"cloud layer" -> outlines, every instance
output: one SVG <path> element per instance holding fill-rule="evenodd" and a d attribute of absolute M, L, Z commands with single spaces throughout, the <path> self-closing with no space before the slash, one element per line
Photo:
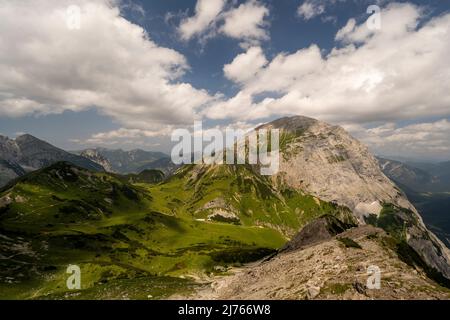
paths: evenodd
<path fill-rule="evenodd" d="M 31 113 L 38 114 L 58 113 L 67 110 L 78 111 L 94 107 L 128 127 L 146 129 L 151 127 L 156 123 L 183 123 L 190 122 L 198 108 L 212 99 L 206 91 L 193 88 L 190 84 L 179 82 L 179 78 L 189 67 L 184 56 L 173 50 L 161 47 L 154 43 L 142 28 L 122 18 L 115 2 L 103 0 L 89 1 L 82 0 L 58 1 L 42 0 L 37 7 L 30 1 L 5 1 L 0 7 L 0 87 L 0 116 L 20 116 Z M 75 3 L 81 10 L 80 29 L 68 28 L 68 8 Z"/>
<path fill-rule="evenodd" d="M 204 33 L 208 29 L 213 28 L 216 21 L 219 15 L 222 11 L 226 3 L 226 0 L 198 0 L 195 9 L 195 15 L 191 17 L 182 20 L 178 30 L 182 39 L 185 40 L 189 40 L 193 37 L 200 34 Z"/>
<path fill-rule="evenodd" d="M 448 160 L 450 152 L 450 121 L 446 119 L 442 119 L 434 122 L 427 122 L 400 127 L 393 123 L 389 123 L 376 127 L 368 129 L 358 125 L 349 125 L 344 127 L 355 136 L 370 146 L 377 154 L 390 156 L 395 155 L 400 155 L 403 157 L 417 158 L 427 160 Z"/>
<path fill-rule="evenodd" d="M 321 3 L 317 1 L 305 1 L 298 7 L 297 12 L 298 16 L 304 19 L 305 20 L 309 20 L 325 12 L 325 4 Z"/>
<path fill-rule="evenodd" d="M 205 40 L 217 35 L 221 35 L 240 40 L 243 47 L 247 47 L 253 44 L 257 44 L 261 41 L 268 40 L 269 36 L 266 28 L 268 24 L 267 18 L 270 13 L 268 8 L 263 4 L 256 0 L 249 0 L 237 6 L 227 5 L 227 0 L 197 0 L 194 16 L 183 19 L 180 23 L 178 29 L 181 39 L 188 41 L 195 37 Z"/>
<path fill-rule="evenodd" d="M 265 28 L 269 23 L 264 19 L 269 15 L 269 11 L 267 7 L 255 0 L 251 0 L 246 3 L 241 4 L 239 7 L 232 9 L 224 14 L 224 24 L 219 30 L 224 34 L 232 38 L 243 40 L 246 43 L 257 43 L 261 40 L 268 40 L 269 36 L 267 31 Z"/>
<path fill-rule="evenodd" d="M 393 121 L 434 116 L 450 116 L 450 61 L 447 56 L 450 51 L 450 14 L 434 18 L 419 27 L 419 23 L 422 19 L 422 9 L 410 4 L 391 4 L 382 11 L 382 26 L 380 30 L 370 30 L 365 23 L 358 24 L 352 19 L 337 34 L 338 45 L 324 57 L 319 47 L 314 45 L 291 54 L 279 53 L 268 64 L 261 48 L 250 48 L 224 68 L 225 76 L 235 82 L 241 89 L 237 95 L 227 100 L 218 102 L 204 112 L 206 116 L 216 119 L 236 118 L 249 121 L 275 116 L 294 114 L 302 114 L 334 122 L 347 122 L 368 123 L 374 121 Z M 269 96 L 259 102 L 257 98 L 262 95 Z M 248 62 L 255 61 L 254 65 Z"/>

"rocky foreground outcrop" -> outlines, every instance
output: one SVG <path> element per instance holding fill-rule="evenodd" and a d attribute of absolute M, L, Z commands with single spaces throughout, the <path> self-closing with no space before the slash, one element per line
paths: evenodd
<path fill-rule="evenodd" d="M 244 300 L 253 299 L 286 299 L 290 300 L 307 299 L 450 299 L 450 290 L 440 286 L 428 278 L 425 273 L 415 267 L 411 254 L 407 249 L 400 251 L 391 237 L 381 229 L 366 225 L 350 229 L 326 240 L 319 240 L 310 245 L 302 245 L 300 249 L 285 251 L 266 261 L 261 262 L 242 268 L 229 270 L 232 275 L 217 277 L 199 289 L 190 299 L 240 299 Z M 375 288 L 370 285 L 376 283 L 369 279 L 376 267 L 380 272 L 380 286 Z"/>
<path fill-rule="evenodd" d="M 345 223 L 341 221 L 334 216 L 328 215 L 319 218 L 306 225 L 299 233 L 280 250 L 281 253 L 284 253 L 303 249 L 312 245 L 326 241 L 343 232 L 346 230 L 357 226 L 353 223 Z"/>

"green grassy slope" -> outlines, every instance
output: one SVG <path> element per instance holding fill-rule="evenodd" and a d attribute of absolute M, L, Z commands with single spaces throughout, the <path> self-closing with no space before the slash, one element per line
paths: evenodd
<path fill-rule="evenodd" d="M 141 183 L 152 184 L 156 184 L 161 182 L 164 180 L 165 176 L 163 172 L 159 170 L 147 169 L 148 170 L 144 170 L 138 174 L 128 174 L 124 175 L 116 174 L 110 174 L 112 175 L 124 182 L 127 182 L 132 184 Z"/>
<path fill-rule="evenodd" d="M 28 175 L 0 192 L 0 298 L 139 298 L 163 298 L 173 293 L 191 290 L 195 284 L 189 279 L 213 272 L 223 272 L 223 267 L 256 260 L 271 253 L 285 243 L 289 237 L 310 220 L 324 213 L 347 215 L 347 210 L 289 189 L 277 190 L 264 178 L 254 173 L 249 166 L 184 166 L 168 181 L 154 185 L 143 183 L 130 184 L 126 179 L 106 173 L 93 173 L 66 163 L 59 163 Z M 66 269 L 69 264 L 80 265 L 82 274 L 82 291 L 68 291 L 65 284 L 67 278 Z"/>
<path fill-rule="evenodd" d="M 294 235 L 300 227 L 315 218 L 325 213 L 339 214 L 348 212 L 345 208 L 339 207 L 287 187 L 273 186 L 267 178 L 254 172 L 251 166 L 241 165 L 197 166 L 191 165 L 182 168 L 166 183 L 155 186 L 150 189 L 155 199 L 154 203 L 158 210 L 171 213 L 177 216 L 192 219 L 207 220 L 209 216 L 214 220 L 214 213 L 218 211 L 224 212 L 230 216 L 230 223 L 246 226 L 257 226 L 275 229 L 287 237 Z"/>

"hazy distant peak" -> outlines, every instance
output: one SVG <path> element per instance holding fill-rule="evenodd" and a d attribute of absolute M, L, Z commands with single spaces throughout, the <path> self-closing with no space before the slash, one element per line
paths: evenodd
<path fill-rule="evenodd" d="M 34 140 L 43 141 L 30 134 L 23 134 L 18 136 L 17 136 L 15 140 L 18 141 L 30 140 Z"/>
<path fill-rule="evenodd" d="M 24 134 L 12 139 L 3 136 L 0 140 L 0 158 L 2 158 L 18 165 L 28 172 L 48 166 L 60 161 L 67 161 L 90 170 L 99 171 L 104 171 L 103 167 L 86 158 L 72 154 L 54 146 L 47 142 L 39 139 L 32 135 L 28 134 Z M 5 182 L 0 181 L 0 185 Z"/>
<path fill-rule="evenodd" d="M 166 174 L 174 166 L 171 162 L 169 156 L 163 153 L 159 152 L 146 151 L 141 149 L 137 149 L 126 151 L 119 149 L 111 149 L 98 147 L 79 151 L 76 153 L 97 163 L 103 166 L 107 171 L 125 174 L 134 173 L 138 173 L 146 169 L 156 169 L 163 170 Z"/>

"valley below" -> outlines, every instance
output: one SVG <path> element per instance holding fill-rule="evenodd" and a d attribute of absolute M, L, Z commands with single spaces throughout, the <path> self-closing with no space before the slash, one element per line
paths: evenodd
<path fill-rule="evenodd" d="M 437 193 L 408 194 L 408 196 L 411 201 L 419 211 L 429 229 L 432 231 L 450 248 L 450 192 L 443 192 Z"/>

